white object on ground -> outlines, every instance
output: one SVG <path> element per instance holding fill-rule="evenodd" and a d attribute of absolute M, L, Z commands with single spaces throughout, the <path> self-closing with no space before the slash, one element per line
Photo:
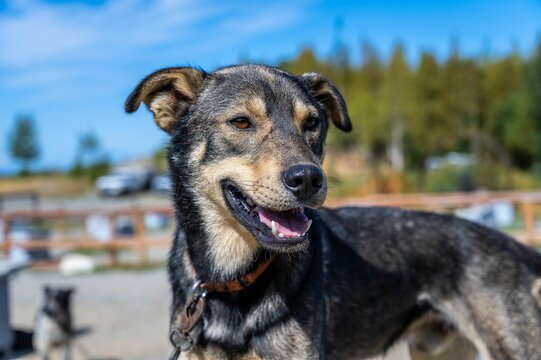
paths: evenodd
<path fill-rule="evenodd" d="M 60 262 L 59 266 L 59 270 L 61 274 L 66 275 L 72 275 L 85 274 L 93 272 L 96 268 L 96 264 L 94 260 L 90 257 L 85 255 L 79 254 L 68 254 L 63 256 Z"/>

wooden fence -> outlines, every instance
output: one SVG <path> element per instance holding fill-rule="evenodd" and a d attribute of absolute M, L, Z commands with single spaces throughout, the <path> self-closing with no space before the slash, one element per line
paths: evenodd
<path fill-rule="evenodd" d="M 122 249 L 131 249 L 137 252 L 137 258 L 140 263 L 145 263 L 148 259 L 148 249 L 154 247 L 169 248 L 171 241 L 171 228 L 163 236 L 149 236 L 144 226 L 144 215 L 149 213 L 171 217 L 172 209 L 168 207 L 142 207 L 117 210 L 98 209 L 86 210 L 50 210 L 4 211 L 0 215 L 3 226 L 3 240 L 0 247 L 6 254 L 14 247 L 30 250 L 44 249 L 51 250 L 67 250 L 100 249 L 106 251 L 109 255 L 109 264 L 114 265 L 119 263 L 118 251 Z M 502 201 L 512 203 L 521 220 L 518 229 L 514 229 L 511 234 L 524 243 L 530 245 L 541 245 L 541 235 L 536 229 L 536 211 L 541 210 L 541 191 L 539 192 L 487 192 L 431 194 L 374 195 L 356 199 L 350 199 L 335 201 L 329 201 L 326 205 L 330 207 L 343 206 L 388 206 L 444 212 L 476 205 L 488 204 Z M 84 225 L 83 235 L 75 237 L 67 235 L 66 224 L 70 219 L 84 219 L 97 214 L 106 218 L 109 225 L 110 238 L 105 241 L 96 240 Z M 46 221 L 52 224 L 54 236 L 41 239 L 37 238 L 21 241 L 17 241 L 12 238 L 11 225 L 22 219 Z M 115 226 L 118 217 L 128 217 L 132 219 L 133 227 L 133 236 L 118 236 Z"/>
<path fill-rule="evenodd" d="M 492 204 L 500 202 L 508 202 L 512 204 L 518 215 L 521 220 L 520 229 L 515 229 L 508 232 L 520 241 L 528 245 L 537 246 L 541 245 L 541 233 L 536 230 L 536 212 L 541 209 L 541 191 L 532 191 L 530 192 L 482 192 L 460 193 L 416 194 L 372 195 L 356 199 L 350 199 L 335 201 L 330 201 L 326 204 L 331 207 L 340 206 L 387 206 L 441 212 L 450 212 L 459 209 L 479 205 L 488 204 Z"/>
<path fill-rule="evenodd" d="M 143 263 L 147 262 L 148 248 L 157 247 L 169 247 L 171 240 L 170 230 L 167 236 L 147 236 L 144 224 L 144 214 L 153 214 L 171 217 L 172 209 L 168 207 L 147 207 L 143 208 L 132 208 L 109 210 L 98 209 L 88 210 L 36 210 L 3 212 L 0 216 L 3 224 L 3 240 L 0 247 L 6 255 L 13 247 L 29 250 L 45 249 L 50 250 L 104 250 L 108 252 L 110 265 L 118 265 L 118 252 L 122 249 L 132 249 L 138 252 L 138 262 Z M 84 226 L 84 235 L 75 237 L 69 236 L 66 231 L 66 223 L 71 219 L 84 219 L 96 215 L 107 218 L 110 236 L 105 240 L 99 240 L 92 236 L 88 228 Z M 20 241 L 12 239 L 12 223 L 23 220 L 52 222 L 53 236 L 44 238 L 34 237 Z M 119 235 L 116 228 L 116 220 L 120 217 L 127 217 L 133 219 L 133 236 Z M 36 261 L 35 264 L 41 264 L 41 261 Z"/>

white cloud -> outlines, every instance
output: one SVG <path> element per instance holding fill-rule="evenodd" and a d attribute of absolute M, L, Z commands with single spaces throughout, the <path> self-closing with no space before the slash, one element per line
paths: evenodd
<path fill-rule="evenodd" d="M 83 60 L 90 58 L 104 59 L 125 52 L 133 53 L 150 45 L 158 45 L 182 37 L 193 23 L 212 15 L 215 11 L 208 7 L 203 8 L 191 0 L 173 1 L 166 0 L 153 2 L 139 0 L 125 1 L 112 1 L 98 7 L 81 4 L 45 4 L 38 1 L 20 1 L 14 0 L 7 4 L 8 9 L 0 17 L 0 65 L 12 67 L 20 67 L 53 62 L 66 62 L 74 59 Z"/>
<path fill-rule="evenodd" d="M 299 15 L 294 6 L 289 6 L 286 10 L 281 6 L 262 4 L 246 8 L 238 4 L 190 0 L 174 0 L 146 1 L 142 0 L 120 1 L 110 1 L 98 7 L 82 4 L 46 4 L 36 0 L 11 0 L 7 6 L 8 10 L 0 15 L 0 65 L 16 68 L 54 62 L 64 63 L 74 60 L 109 59 L 120 54 L 124 56 L 137 54 L 149 47 L 181 42 L 213 32 L 224 40 L 228 40 L 218 29 L 234 32 L 238 36 L 252 36 L 261 32 L 273 30 L 293 23 Z M 221 23 L 211 25 L 210 28 L 196 29 L 198 23 L 217 17 Z"/>
<path fill-rule="evenodd" d="M 75 86 L 82 86 L 85 73 L 88 81 L 95 81 L 91 74 L 98 72 L 103 73 L 130 63 L 141 63 L 165 54 L 181 54 L 180 61 L 217 55 L 220 50 L 237 51 L 232 49 L 260 34 L 292 25 L 301 18 L 304 2 L 284 3 L 250 2 L 226 2 L 207 0 L 148 0 L 110 1 L 98 6 L 76 3 L 51 4 L 38 0 L 8 0 L 6 8 L 0 15 L 0 70 L 6 75 L 3 82 L 6 90 L 42 89 L 49 93 L 51 84 L 68 91 Z"/>
<path fill-rule="evenodd" d="M 256 34 L 280 29 L 293 24 L 301 18 L 302 14 L 301 8 L 283 6 L 286 4 L 274 3 L 267 3 L 256 7 L 245 9 L 245 11 L 225 20 L 221 25 L 224 29 L 247 34 Z"/>

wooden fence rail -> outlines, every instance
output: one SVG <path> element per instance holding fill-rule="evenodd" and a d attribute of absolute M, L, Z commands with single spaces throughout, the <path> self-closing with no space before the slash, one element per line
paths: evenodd
<path fill-rule="evenodd" d="M 530 192 L 483 192 L 463 193 L 415 194 L 404 194 L 390 195 L 384 194 L 372 195 L 356 199 L 348 199 L 328 202 L 327 205 L 331 207 L 342 206 L 387 206 L 441 212 L 448 212 L 472 206 L 505 202 L 511 203 L 516 211 L 522 219 L 522 229 L 510 231 L 510 234 L 525 244 L 533 246 L 537 246 L 541 245 L 541 234 L 536 228 L 536 210 L 541 209 L 541 191 L 532 191 Z"/>
<path fill-rule="evenodd" d="M 0 249 L 7 253 L 14 247 L 30 250 L 42 249 L 53 250 L 66 250 L 99 249 L 107 251 L 109 255 L 109 261 L 111 265 L 118 264 L 118 252 L 122 249 L 131 249 L 137 252 L 139 262 L 143 263 L 147 261 L 148 249 L 154 247 L 166 248 L 170 246 L 171 240 L 171 231 L 167 231 L 167 236 L 158 237 L 147 235 L 144 223 L 144 216 L 149 213 L 172 217 L 173 213 L 171 207 L 140 207 L 115 210 L 103 209 L 81 210 L 49 210 L 5 211 L 0 214 L 0 219 L 3 225 L 3 240 L 0 244 Z M 426 194 L 383 195 L 372 195 L 357 199 L 348 199 L 336 201 L 329 201 L 326 205 L 330 207 L 343 206 L 389 206 L 445 212 L 476 205 L 487 204 L 504 201 L 512 203 L 516 211 L 522 218 L 522 226 L 511 234 L 519 240 L 529 245 L 541 245 L 541 235 L 536 228 L 536 210 L 541 209 L 541 191 L 537 192 L 486 192 L 464 193 Z M 71 219 L 84 219 L 98 214 L 108 219 L 110 238 L 105 241 L 96 240 L 85 226 L 84 236 L 73 237 L 67 236 L 66 223 Z M 52 227 L 54 236 L 50 238 L 38 239 L 34 238 L 23 241 L 12 240 L 11 225 L 20 220 L 45 220 L 53 223 Z M 133 227 L 133 236 L 117 236 L 115 226 L 118 217 L 128 217 L 132 219 Z"/>
<path fill-rule="evenodd" d="M 21 249 L 32 250 L 44 249 L 51 250 L 81 250 L 85 249 L 106 250 L 109 254 L 109 265 L 118 265 L 118 250 L 123 249 L 132 249 L 137 251 L 139 263 L 147 262 L 147 249 L 154 247 L 168 247 L 171 242 L 171 237 L 147 237 L 144 222 L 144 214 L 153 214 L 171 217 L 172 209 L 168 207 L 146 207 L 144 208 L 133 208 L 109 210 L 98 209 L 86 210 L 32 210 L 3 212 L 0 216 L 3 226 L 3 240 L 0 246 L 4 253 L 8 254 L 12 248 L 16 247 Z M 70 219 L 85 219 L 97 215 L 107 218 L 110 237 L 105 240 L 98 240 L 92 236 L 86 225 L 84 227 L 84 235 L 75 238 L 68 236 L 66 229 L 66 222 Z M 53 238 L 35 238 L 19 241 L 12 239 L 11 228 L 13 223 L 22 220 L 33 220 L 48 221 L 53 223 L 54 234 Z M 115 225 L 118 217 L 130 217 L 133 221 L 133 236 L 118 236 Z"/>

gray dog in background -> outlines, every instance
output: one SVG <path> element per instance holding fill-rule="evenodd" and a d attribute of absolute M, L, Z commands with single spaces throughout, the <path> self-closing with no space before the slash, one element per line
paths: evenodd
<path fill-rule="evenodd" d="M 61 288 L 45 286 L 44 291 L 44 301 L 36 316 L 36 321 L 34 330 L 33 343 L 34 349 L 39 356 L 44 360 L 49 360 L 53 350 L 58 350 L 60 354 L 61 359 L 68 360 L 72 359 L 71 352 L 71 347 L 73 331 L 72 325 L 71 304 L 71 297 L 74 292 L 74 288 Z"/>

